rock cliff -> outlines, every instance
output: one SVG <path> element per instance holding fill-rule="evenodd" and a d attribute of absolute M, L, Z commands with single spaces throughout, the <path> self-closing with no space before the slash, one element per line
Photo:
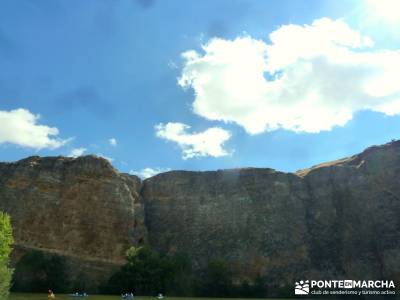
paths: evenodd
<path fill-rule="evenodd" d="M 164 253 L 188 253 L 195 269 L 199 269 L 213 259 L 223 258 L 234 272 L 235 282 L 252 281 L 259 276 L 267 276 L 272 285 L 293 284 L 294 280 L 301 278 L 393 279 L 400 283 L 400 142 L 392 142 L 386 145 L 372 147 L 355 156 L 292 173 L 284 173 L 270 169 L 250 168 L 203 172 L 173 171 L 157 175 L 142 182 L 137 177 L 118 173 L 106 160 L 91 156 L 76 158 L 52 157 L 46 158 L 32 157 L 13 163 L 0 163 L 0 209 L 9 213 L 12 217 L 17 248 L 15 260 L 27 249 L 35 249 L 64 256 L 69 261 L 71 277 L 82 273 L 89 278 L 94 290 L 110 274 L 111 270 L 122 263 L 124 251 L 131 245 L 147 244 Z"/>
<path fill-rule="evenodd" d="M 56 254 L 66 257 L 71 276 L 85 276 L 95 280 L 87 280 L 96 285 L 107 277 L 115 268 L 123 263 L 125 251 L 128 247 L 146 241 L 146 229 L 144 225 L 144 207 L 139 194 L 141 183 L 138 177 L 118 173 L 105 159 L 91 156 L 77 158 L 53 157 L 44 158 L 32 157 L 13 163 L 0 163 L 0 209 L 11 214 L 17 251 L 14 255 L 16 260 L 28 250 L 38 250 Z"/>

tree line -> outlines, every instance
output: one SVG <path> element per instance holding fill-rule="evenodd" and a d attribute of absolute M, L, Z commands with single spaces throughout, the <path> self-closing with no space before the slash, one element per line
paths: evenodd
<path fill-rule="evenodd" d="M 221 297 L 263 298 L 269 296 L 270 291 L 276 295 L 285 297 L 291 295 L 292 286 L 285 286 L 277 288 L 273 291 L 269 290 L 267 276 L 260 276 L 252 283 L 245 281 L 240 284 L 235 284 L 233 274 L 227 262 L 221 259 L 212 260 L 203 268 L 199 270 L 193 270 L 191 261 L 189 256 L 184 254 L 178 254 L 171 256 L 163 256 L 146 245 L 138 248 L 132 248 L 127 251 L 126 257 L 127 263 L 117 272 L 112 276 L 108 282 L 101 288 L 103 293 L 112 294 L 116 294 L 133 291 L 139 295 L 156 295 L 159 293 L 175 296 Z"/>

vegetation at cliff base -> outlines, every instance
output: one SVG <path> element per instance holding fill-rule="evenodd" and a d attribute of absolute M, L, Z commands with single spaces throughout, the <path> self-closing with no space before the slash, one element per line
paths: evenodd
<path fill-rule="evenodd" d="M 161 293 L 171 296 L 190 296 L 213 297 L 267 297 L 266 277 L 259 277 L 253 283 L 245 282 L 238 284 L 234 284 L 234 274 L 230 269 L 228 263 L 222 259 L 216 259 L 210 260 L 208 264 L 199 270 L 193 270 L 191 261 L 188 255 L 181 254 L 177 254 L 169 256 L 165 255 L 163 256 L 154 250 L 147 246 L 135 248 L 133 247 L 128 250 L 126 255 L 127 263 L 116 273 L 112 276 L 108 282 L 101 290 L 105 293 L 118 294 L 126 292 L 133 292 L 137 295 L 154 295 Z"/>
<path fill-rule="evenodd" d="M 12 275 L 12 270 L 9 266 L 10 255 L 12 250 L 13 240 L 11 223 L 10 218 L 7 214 L 0 212 L 0 299 L 4 299 L 8 295 L 10 287 Z"/>
<path fill-rule="evenodd" d="M 204 279 L 202 283 L 203 291 L 201 293 L 210 297 L 216 297 L 223 296 L 227 295 L 232 288 L 232 273 L 229 269 L 227 264 L 222 260 L 211 260 L 205 270 Z"/>
<path fill-rule="evenodd" d="M 66 266 L 64 257 L 54 254 L 45 253 L 33 250 L 28 252 L 20 259 L 16 265 L 14 277 L 13 291 L 24 292 L 40 292 L 47 291 L 49 288 L 58 292 L 69 292 L 70 283 L 66 273 Z"/>
<path fill-rule="evenodd" d="M 185 280 L 184 275 L 188 273 L 190 267 L 184 257 L 163 257 L 147 246 L 135 248 L 133 247 L 128 250 L 126 255 L 127 263 L 122 267 L 120 271 L 113 275 L 110 279 L 105 291 L 111 293 L 129 292 L 134 290 L 136 294 L 145 295 L 153 295 L 159 293 L 171 292 L 175 294 L 179 291 L 186 291 L 191 288 L 185 285 Z"/>

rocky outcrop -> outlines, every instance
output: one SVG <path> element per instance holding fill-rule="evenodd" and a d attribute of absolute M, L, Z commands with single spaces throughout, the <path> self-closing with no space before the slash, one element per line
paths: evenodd
<path fill-rule="evenodd" d="M 72 274 L 76 276 L 78 270 L 88 275 L 96 272 L 95 285 L 109 276 L 112 268 L 123 263 L 123 254 L 129 246 L 145 243 L 166 254 L 185 253 L 190 255 L 195 269 L 200 269 L 213 259 L 224 259 L 232 269 L 236 282 L 253 281 L 260 276 L 266 276 L 272 285 L 293 284 L 294 279 L 309 278 L 393 279 L 400 283 L 400 142 L 392 142 L 382 146 L 369 148 L 360 154 L 334 162 L 324 164 L 294 173 L 284 173 L 269 169 L 251 168 L 204 172 L 173 171 L 157 175 L 142 182 L 137 177 L 118 173 L 106 160 L 91 156 L 76 158 L 53 157 L 47 158 L 32 157 L 15 163 L 0 163 L 0 210 L 4 210 L 12 216 L 17 249 L 37 249 L 62 255 L 70 260 Z"/>
<path fill-rule="evenodd" d="M 29 250 L 37 250 L 54 253 L 67 258 L 72 277 L 82 274 L 90 278 L 96 277 L 91 285 L 96 286 L 115 268 L 123 263 L 126 249 L 131 246 L 146 241 L 146 229 L 144 225 L 144 214 L 143 203 L 139 194 L 141 183 L 138 177 L 118 173 L 104 158 L 87 156 L 78 158 L 52 157 L 47 158 L 31 157 L 15 163 L 0 163 L 0 209 L 11 214 L 17 251 L 15 255 L 16 259 Z"/>

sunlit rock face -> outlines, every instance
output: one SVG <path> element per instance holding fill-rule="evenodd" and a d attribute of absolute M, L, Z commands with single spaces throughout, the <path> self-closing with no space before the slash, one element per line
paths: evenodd
<path fill-rule="evenodd" d="M 59 254 L 68 260 L 70 277 L 85 277 L 90 284 L 87 290 L 96 290 L 124 261 L 124 252 L 131 246 L 146 244 L 165 254 L 183 253 L 190 255 L 194 270 L 201 270 L 210 260 L 224 259 L 233 271 L 235 282 L 253 281 L 259 276 L 267 276 L 270 286 L 291 285 L 298 279 L 388 279 L 400 281 L 400 142 L 393 142 L 382 146 L 369 148 L 359 155 L 292 173 L 284 173 L 269 169 L 248 168 L 207 172 L 173 171 L 157 175 L 142 182 L 137 177 L 119 173 L 104 159 L 91 156 L 77 158 L 51 157 L 46 158 L 32 157 L 13 163 L 0 163 L 0 209 L 11 214 L 16 242 L 15 261 L 30 249 Z"/>
<path fill-rule="evenodd" d="M 11 215 L 18 258 L 26 251 L 35 249 L 59 254 L 67 258 L 73 275 L 84 272 L 83 276 L 95 277 L 94 286 L 102 279 L 98 271 L 104 275 L 123 263 L 126 249 L 131 245 L 135 245 L 146 240 L 146 230 L 144 226 L 144 213 L 143 206 L 139 193 L 141 183 L 138 177 L 118 173 L 105 159 L 91 156 L 77 158 L 53 157 L 44 158 L 32 157 L 13 163 L 0 163 L 0 208 Z"/>

